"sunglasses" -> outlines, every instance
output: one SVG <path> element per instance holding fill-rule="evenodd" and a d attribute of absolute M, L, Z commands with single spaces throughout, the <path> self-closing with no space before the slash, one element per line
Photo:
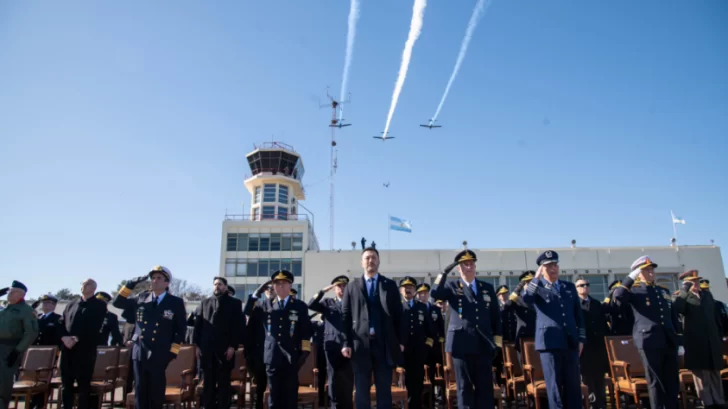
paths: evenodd
<path fill-rule="evenodd" d="M 583 287 L 588 287 L 591 285 L 587 283 L 585 284 L 581 284 L 576 286 L 580 288 Z"/>

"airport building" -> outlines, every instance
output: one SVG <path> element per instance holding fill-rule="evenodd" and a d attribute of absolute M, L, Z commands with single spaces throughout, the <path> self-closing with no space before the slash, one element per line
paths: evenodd
<path fill-rule="evenodd" d="M 295 276 L 294 288 L 298 290 L 300 299 L 307 300 L 339 274 L 345 274 L 355 278 L 363 273 L 360 263 L 361 249 L 337 250 L 320 250 L 312 222 L 301 202 L 306 199 L 302 183 L 304 168 L 302 158 L 292 147 L 282 143 L 270 142 L 259 146 L 247 156 L 251 174 L 245 178 L 244 185 L 251 197 L 250 214 L 226 215 L 222 225 L 220 272 L 236 290 L 236 297 L 245 298 L 279 269 L 289 269 Z M 717 299 L 728 302 L 728 291 L 720 248 L 712 245 L 698 246 L 682 246 L 674 244 L 667 246 L 624 247 L 581 247 L 551 248 L 559 253 L 563 279 L 572 281 L 581 275 L 589 280 L 591 295 L 600 300 L 606 296 L 609 283 L 628 274 L 631 263 L 642 255 L 648 254 L 658 264 L 657 273 L 659 282 L 674 291 L 679 287 L 678 275 L 690 269 L 698 269 L 701 276 L 710 280 L 713 293 Z M 380 272 L 396 281 L 407 275 L 415 277 L 420 282 L 432 283 L 437 276 L 462 248 L 418 250 L 380 250 Z M 512 291 L 518 281 L 518 276 L 525 271 L 538 269 L 534 261 L 544 249 L 471 249 L 477 253 L 478 278 L 494 285 L 507 284 Z M 457 272 L 453 271 L 450 276 L 455 277 Z"/>

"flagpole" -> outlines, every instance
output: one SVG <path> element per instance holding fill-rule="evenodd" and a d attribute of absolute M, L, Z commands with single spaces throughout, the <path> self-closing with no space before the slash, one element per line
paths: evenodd
<path fill-rule="evenodd" d="M 676 228 L 675 217 L 673 212 L 671 209 L 671 218 L 673 229 L 674 236 L 673 237 L 677 240 Z"/>

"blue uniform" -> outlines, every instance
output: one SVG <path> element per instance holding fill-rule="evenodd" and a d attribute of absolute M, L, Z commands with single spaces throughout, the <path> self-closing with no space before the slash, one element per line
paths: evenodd
<path fill-rule="evenodd" d="M 463 409 L 476 408 L 493 408 L 493 399 L 492 360 L 496 350 L 501 344 L 502 332 L 498 302 L 493 285 L 474 279 L 475 290 L 460 278 L 446 283 L 446 274 L 440 274 L 435 282 L 431 294 L 432 298 L 449 302 L 449 320 L 445 349 L 452 355 L 457 383 L 458 407 Z"/>
<path fill-rule="evenodd" d="M 614 291 L 613 298 L 618 306 L 630 305 L 634 314 L 634 324 L 632 333 L 635 345 L 638 349 L 645 368 L 651 407 L 657 409 L 677 408 L 679 388 L 677 350 L 680 343 L 677 329 L 679 325 L 677 315 L 672 306 L 672 298 L 669 290 L 663 287 L 640 281 L 636 281 L 628 277 Z"/>
<path fill-rule="evenodd" d="M 572 283 L 560 280 L 552 284 L 542 277 L 532 279 L 521 295 L 524 303 L 536 310 L 536 329 L 535 338 L 536 350 L 540 351 L 541 361 L 547 389 L 549 408 L 581 408 L 581 389 L 579 363 L 579 344 L 584 343 L 586 337 L 581 309 L 576 288 Z"/>

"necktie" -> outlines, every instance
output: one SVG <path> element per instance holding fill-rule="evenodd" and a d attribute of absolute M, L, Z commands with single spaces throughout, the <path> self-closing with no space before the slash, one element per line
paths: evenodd
<path fill-rule="evenodd" d="M 366 281 L 368 281 L 368 294 L 370 298 L 373 296 L 374 290 L 374 282 L 373 278 L 370 278 Z"/>
<path fill-rule="evenodd" d="M 412 308 L 413 308 L 413 301 L 409 301 L 409 307 Z"/>
<path fill-rule="evenodd" d="M 283 309 L 284 307 L 284 302 L 285 301 L 281 300 L 279 302 L 279 309 Z"/>

